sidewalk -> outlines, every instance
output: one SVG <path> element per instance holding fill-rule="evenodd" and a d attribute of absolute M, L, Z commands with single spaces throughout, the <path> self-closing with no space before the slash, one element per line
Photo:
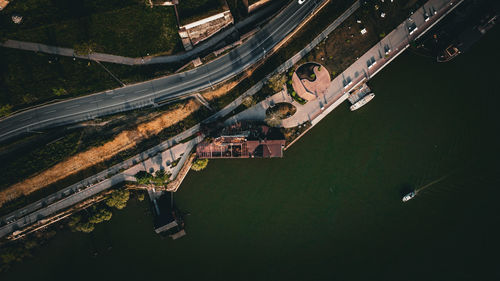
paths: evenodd
<path fill-rule="evenodd" d="M 335 108 L 348 98 L 349 91 L 358 85 L 369 80 L 405 50 L 409 47 L 410 42 L 418 38 L 461 3 L 465 0 L 430 0 L 419 9 L 416 12 L 380 41 L 348 68 L 331 82 L 329 87 L 325 94 L 319 97 L 315 100 L 309 102 L 302 106 L 297 106 L 297 112 L 291 117 L 282 121 L 282 127 L 294 127 L 308 121 L 314 126 Z"/>

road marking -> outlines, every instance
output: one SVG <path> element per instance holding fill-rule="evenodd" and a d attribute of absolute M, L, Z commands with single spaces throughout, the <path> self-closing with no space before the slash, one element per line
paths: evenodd
<path fill-rule="evenodd" d="M 97 103 L 101 101 L 103 101 L 103 99 L 99 99 L 99 100 L 90 101 L 89 103 Z"/>
<path fill-rule="evenodd" d="M 112 96 L 112 99 L 120 97 L 121 97 L 125 96 L 123 94 L 121 95 Z"/>
<path fill-rule="evenodd" d="M 74 105 L 66 107 L 66 109 L 68 109 L 75 108 L 80 106 L 80 104 L 76 104 L 78 105 Z"/>
<path fill-rule="evenodd" d="M 145 89 L 137 91 L 134 93 L 141 93 L 146 91 L 149 89 Z"/>
<path fill-rule="evenodd" d="M 28 117 L 23 119 L 20 121 L 25 121 L 30 119 L 33 117 L 30 116 Z"/>
<path fill-rule="evenodd" d="M 44 114 L 48 114 L 58 111 L 56 110 L 52 110 L 50 111 L 44 112 Z"/>

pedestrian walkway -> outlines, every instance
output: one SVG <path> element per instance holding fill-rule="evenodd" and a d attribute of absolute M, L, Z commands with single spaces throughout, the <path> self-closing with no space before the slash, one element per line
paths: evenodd
<path fill-rule="evenodd" d="M 388 64 L 408 48 L 410 43 L 421 36 L 434 25 L 464 0 L 429 0 L 426 4 L 416 11 L 406 20 L 374 46 L 343 72 L 332 81 L 324 94 L 318 96 L 316 99 L 308 101 L 305 105 L 301 105 L 294 101 L 290 101 L 289 95 L 283 95 L 283 92 L 278 93 L 250 108 L 232 117 L 225 122 L 228 123 L 245 120 L 258 120 L 263 121 L 266 117 L 265 111 L 274 103 L 283 102 L 289 102 L 296 106 L 297 112 L 292 116 L 281 121 L 281 126 L 287 128 L 295 127 L 306 122 L 311 122 L 313 126 L 317 123 L 349 97 L 350 91 L 373 77 Z"/>

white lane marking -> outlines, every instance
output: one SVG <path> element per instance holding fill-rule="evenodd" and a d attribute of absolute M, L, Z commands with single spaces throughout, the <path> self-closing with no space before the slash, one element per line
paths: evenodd
<path fill-rule="evenodd" d="M 229 66 L 223 66 L 215 71 L 206 74 L 201 76 L 194 79 L 188 80 L 184 82 L 177 85 L 154 92 L 144 97 L 141 97 L 130 100 L 129 102 L 135 102 L 140 99 L 155 95 L 159 92 L 173 91 L 174 89 L 182 87 L 187 84 L 193 83 L 193 82 L 201 80 L 209 76 L 214 75 L 233 65 L 232 64 Z M 242 61 L 244 57 L 248 56 L 255 50 L 261 48 L 261 44 L 262 45 L 277 32 L 293 18 L 302 9 L 299 8 L 289 17 L 284 20 L 284 22 L 280 23 L 272 32 L 253 49 L 249 51 L 239 55 L 236 61 Z M 12 130 L 0 135 L 1 136 L 7 135 L 13 132 L 21 130 L 27 127 L 39 124 L 44 122 L 48 122 L 62 118 L 73 116 L 80 114 L 85 114 L 89 111 L 82 111 L 84 112 L 79 112 L 65 115 L 52 118 L 41 121 Z M 151 83 L 155 80 L 143 82 L 146 83 Z M 108 108 L 106 106 L 100 110 Z M 244 65 L 243 68 L 244 69 L 247 65 Z"/>
<path fill-rule="evenodd" d="M 116 95 L 111 97 L 112 99 L 125 96 L 122 94 L 120 95 Z"/>
<path fill-rule="evenodd" d="M 137 91 L 134 93 L 141 93 L 146 91 L 149 89 L 145 89 Z"/>
<path fill-rule="evenodd" d="M 48 114 L 58 111 L 56 110 L 52 110 L 50 111 L 44 112 L 44 114 Z"/>
<path fill-rule="evenodd" d="M 104 100 L 102 99 L 98 99 L 100 100 L 89 101 L 89 103 L 96 103 Z"/>
<path fill-rule="evenodd" d="M 76 104 L 78 105 L 74 105 L 66 107 L 66 109 L 68 109 L 75 108 L 80 106 L 80 104 Z"/>

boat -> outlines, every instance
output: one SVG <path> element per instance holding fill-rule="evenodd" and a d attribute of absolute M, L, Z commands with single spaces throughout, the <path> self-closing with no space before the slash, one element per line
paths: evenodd
<path fill-rule="evenodd" d="M 447 62 L 459 55 L 461 53 L 459 49 L 454 45 L 452 44 L 453 45 L 449 45 L 437 58 L 437 62 Z"/>
<path fill-rule="evenodd" d="M 361 99 L 356 102 L 352 105 L 351 104 L 350 110 L 353 111 L 358 109 L 365 105 L 367 103 L 374 98 L 375 94 L 373 93 L 371 93 L 365 96 Z"/>
<path fill-rule="evenodd" d="M 466 26 L 462 32 L 457 37 L 452 44 L 438 54 L 437 58 L 437 62 L 447 62 L 458 56 L 460 54 L 465 52 L 476 42 L 480 40 L 482 36 L 488 32 L 496 23 L 498 19 L 497 13 L 492 15 L 486 15 L 480 20 L 479 25 L 470 26 Z"/>
<path fill-rule="evenodd" d="M 402 199 L 403 202 L 406 202 L 410 200 L 415 197 L 416 194 L 415 191 L 413 191 L 405 195 Z"/>

